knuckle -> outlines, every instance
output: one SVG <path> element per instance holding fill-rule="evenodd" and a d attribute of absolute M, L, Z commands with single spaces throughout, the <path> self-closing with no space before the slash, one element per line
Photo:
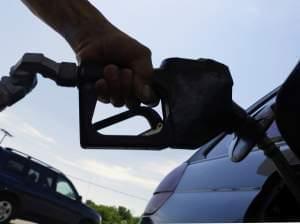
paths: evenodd
<path fill-rule="evenodd" d="M 151 57 L 152 56 L 152 52 L 151 52 L 150 48 L 146 47 L 144 47 L 145 56 L 146 55 Z"/>
<path fill-rule="evenodd" d="M 118 70 L 118 67 L 114 64 L 109 64 L 104 67 L 104 71 L 111 72 Z"/>
<path fill-rule="evenodd" d="M 112 105 L 115 107 L 122 107 L 124 104 L 125 103 L 120 100 L 111 100 Z"/>

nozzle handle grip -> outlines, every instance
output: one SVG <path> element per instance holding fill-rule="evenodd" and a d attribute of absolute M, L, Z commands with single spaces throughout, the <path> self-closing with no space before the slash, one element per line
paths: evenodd
<path fill-rule="evenodd" d="M 164 129 L 163 125 L 163 121 L 159 114 L 156 111 L 149 107 L 139 107 L 97 122 L 96 123 L 92 123 L 94 113 L 97 101 L 97 97 L 95 87 L 95 82 L 99 79 L 103 77 L 103 68 L 95 63 L 86 63 L 79 68 L 79 82 L 78 86 L 79 92 L 79 104 L 80 126 L 80 142 L 82 147 L 91 149 L 95 148 L 108 149 L 162 149 L 167 147 L 167 133 Z M 156 129 L 158 126 L 162 129 L 154 134 L 146 135 L 139 135 L 135 136 L 129 135 L 106 135 L 100 132 L 102 129 L 135 116 L 143 116 L 148 122 L 152 130 Z"/>

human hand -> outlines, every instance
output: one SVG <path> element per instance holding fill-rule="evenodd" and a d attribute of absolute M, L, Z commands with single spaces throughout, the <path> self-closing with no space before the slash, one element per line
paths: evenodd
<path fill-rule="evenodd" d="M 157 100 L 150 86 L 153 73 L 153 68 L 151 58 L 151 51 L 140 43 L 111 25 L 103 32 L 103 26 L 100 32 L 89 31 L 89 34 L 74 48 L 79 62 L 91 61 L 96 62 L 104 66 L 103 79 L 99 79 L 96 84 L 96 88 L 99 100 L 104 103 L 110 103 L 119 108 L 125 104 L 128 108 L 132 108 L 138 106 L 141 102 L 149 105 L 154 104 Z"/>
<path fill-rule="evenodd" d="M 80 1 L 74 0 L 52 0 L 48 2 L 33 0 L 22 0 L 31 11 L 63 36 L 76 53 L 79 62 L 84 62 L 93 61 L 104 67 L 104 79 L 100 79 L 96 84 L 99 100 L 105 103 L 111 102 L 114 106 L 121 106 L 125 104 L 129 107 L 133 107 L 138 105 L 142 102 L 150 105 L 156 101 L 153 93 L 150 87 L 153 70 L 151 59 L 151 51 L 147 48 L 112 25 L 89 1 L 85 0 Z"/>

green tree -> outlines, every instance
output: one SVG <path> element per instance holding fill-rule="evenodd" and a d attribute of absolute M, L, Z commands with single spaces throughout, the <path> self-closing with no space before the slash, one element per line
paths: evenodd
<path fill-rule="evenodd" d="M 90 200 L 87 200 L 86 203 L 87 205 L 97 211 L 102 217 L 102 223 L 105 224 L 137 224 L 139 221 L 139 217 L 134 217 L 132 214 L 130 210 L 122 206 L 117 207 L 113 206 L 111 206 L 99 205 Z"/>
<path fill-rule="evenodd" d="M 122 206 L 119 206 L 118 208 L 118 212 L 121 217 L 123 220 L 127 220 L 131 218 L 132 218 L 132 214 L 131 214 L 130 210 Z"/>

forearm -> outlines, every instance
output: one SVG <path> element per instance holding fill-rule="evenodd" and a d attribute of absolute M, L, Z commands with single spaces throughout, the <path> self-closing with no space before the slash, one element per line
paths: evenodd
<path fill-rule="evenodd" d="M 105 32 L 105 29 L 111 28 L 112 26 L 104 16 L 91 4 L 86 0 L 51 0 L 47 1 L 43 0 L 21 0 L 33 13 L 50 26 L 63 36 L 69 43 L 74 50 L 79 47 L 84 38 L 88 37 L 94 32 Z"/>

